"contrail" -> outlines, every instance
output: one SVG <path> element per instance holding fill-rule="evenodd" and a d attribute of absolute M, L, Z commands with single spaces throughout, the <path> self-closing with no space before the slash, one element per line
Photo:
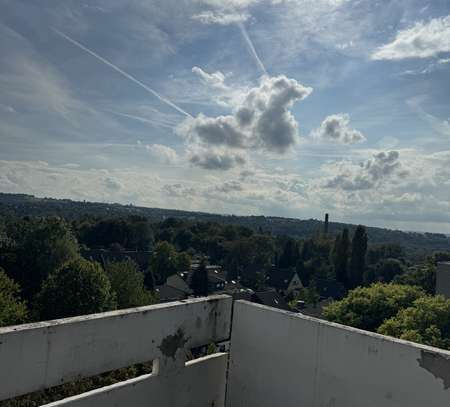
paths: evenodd
<path fill-rule="evenodd" d="M 268 75 L 267 71 L 264 65 L 258 55 L 245 27 L 243 23 L 241 21 L 238 25 L 242 34 L 243 37 L 248 47 L 249 51 L 251 55 L 254 59 L 258 67 L 263 73 L 264 75 Z"/>
<path fill-rule="evenodd" d="M 124 113 L 113 111 L 108 109 L 104 109 L 105 112 L 115 115 L 138 121 L 144 123 L 150 124 L 154 126 L 159 126 L 168 128 L 172 129 L 177 125 L 175 124 L 171 124 L 167 122 L 159 120 L 157 120 L 146 118 L 140 116 L 132 115 Z"/>
<path fill-rule="evenodd" d="M 88 53 L 114 70 L 126 78 L 130 80 L 154 96 L 167 105 L 171 107 L 180 113 L 188 117 L 193 118 L 193 116 L 169 100 L 162 96 L 157 92 L 140 81 L 131 75 L 127 73 L 115 65 L 78 42 L 57 29 L 53 28 L 52 29 L 55 33 L 68 41 L 74 45 Z"/>

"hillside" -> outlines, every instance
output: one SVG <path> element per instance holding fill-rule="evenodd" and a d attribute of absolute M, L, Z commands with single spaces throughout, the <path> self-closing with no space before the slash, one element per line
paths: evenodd
<path fill-rule="evenodd" d="M 96 216 L 122 216 L 135 215 L 144 216 L 156 222 L 171 217 L 195 220 L 242 225 L 257 230 L 269 231 L 276 235 L 287 235 L 298 238 L 308 238 L 323 230 L 323 221 L 314 219 L 302 220 L 298 219 L 266 216 L 244 216 L 224 215 L 168 209 L 139 207 L 130 205 L 113 204 L 89 202 L 81 202 L 63 199 L 41 198 L 23 194 L 10 194 L 0 193 L 0 215 L 14 214 L 20 216 L 42 216 L 55 215 L 71 219 L 75 219 L 85 215 Z M 396 243 L 401 245 L 411 252 L 418 251 L 422 253 L 439 250 L 450 250 L 450 238 L 444 234 L 407 232 L 374 227 L 367 227 L 370 244 L 391 243 Z M 333 234 L 347 227 L 352 232 L 356 225 L 333 222 L 330 222 L 329 231 Z"/>

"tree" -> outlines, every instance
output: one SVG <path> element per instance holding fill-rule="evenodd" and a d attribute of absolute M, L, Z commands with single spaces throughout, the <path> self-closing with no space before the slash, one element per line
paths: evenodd
<path fill-rule="evenodd" d="M 185 271 L 189 271 L 191 267 L 191 261 L 192 263 L 191 256 L 186 252 L 182 252 L 177 255 L 176 260 L 177 265 L 175 266 L 177 267 L 177 271 L 181 272 Z"/>
<path fill-rule="evenodd" d="M 349 232 L 347 228 L 345 228 L 341 235 L 337 235 L 336 238 L 333 251 L 333 262 L 336 276 L 336 280 L 341 283 L 346 287 L 348 284 L 348 260 L 350 248 Z"/>
<path fill-rule="evenodd" d="M 289 238 L 284 245 L 283 250 L 278 260 L 278 266 L 281 268 L 295 267 L 299 258 L 299 251 L 297 243 L 294 239 Z"/>
<path fill-rule="evenodd" d="M 175 274 L 177 271 L 177 253 L 173 245 L 165 241 L 161 241 L 156 245 L 154 250 L 150 259 L 150 267 L 153 273 L 155 279 L 158 284 L 164 284 L 169 276 Z"/>
<path fill-rule="evenodd" d="M 369 266 L 366 270 L 364 277 L 364 281 L 367 286 L 374 282 L 383 282 L 388 283 L 392 281 L 396 276 L 402 275 L 405 271 L 405 267 L 403 263 L 399 260 L 392 258 L 381 259 L 375 266 Z"/>
<path fill-rule="evenodd" d="M 12 277 L 21 285 L 25 298 L 29 300 L 40 290 L 43 281 L 47 278 L 49 274 L 62 267 L 65 263 L 73 260 L 79 256 L 79 248 L 76 239 L 65 222 L 58 218 L 49 218 L 32 224 L 22 243 L 19 246 L 17 253 L 17 269 Z"/>
<path fill-rule="evenodd" d="M 144 274 L 140 272 L 136 263 L 131 260 L 111 263 L 106 264 L 105 270 L 111 283 L 111 287 L 116 295 L 117 307 L 120 309 L 146 305 L 154 303 L 155 301 L 150 292 L 145 289 L 144 282 Z"/>
<path fill-rule="evenodd" d="M 356 229 L 352 241 L 352 250 L 350 266 L 349 284 L 349 288 L 354 288 L 363 284 L 363 277 L 365 269 L 365 259 L 367 248 L 367 242 L 368 240 L 365 228 L 360 225 Z"/>
<path fill-rule="evenodd" d="M 199 266 L 193 273 L 191 279 L 190 288 L 192 289 L 195 296 L 208 296 L 208 274 L 205 261 L 203 259 Z"/>
<path fill-rule="evenodd" d="M 111 290 L 111 284 L 108 277 L 99 264 L 79 258 L 68 263 L 58 270 L 50 275 L 44 283 L 41 290 L 37 296 L 35 309 L 40 319 L 50 319 L 67 317 L 101 312 L 113 309 L 116 307 L 115 293 Z"/>
<path fill-rule="evenodd" d="M 416 299 L 411 307 L 400 310 L 397 315 L 387 320 L 379 327 L 378 332 L 382 334 L 393 336 L 398 338 L 447 349 L 450 349 L 450 300 L 446 299 L 442 296 L 429 296 Z"/>
<path fill-rule="evenodd" d="M 367 255 L 367 260 L 368 264 L 372 264 L 372 265 L 377 263 L 381 260 L 387 258 L 397 259 L 399 260 L 404 258 L 404 250 L 400 245 L 396 244 L 379 244 L 377 245 L 373 245 L 368 248 Z"/>
<path fill-rule="evenodd" d="M 0 326 L 5 326 L 23 323 L 26 322 L 28 311 L 25 302 L 20 299 L 20 286 L 8 277 L 4 271 L 0 267 Z"/>
<path fill-rule="evenodd" d="M 411 306 L 415 300 L 426 295 L 424 291 L 416 287 L 401 285 L 376 283 L 369 287 L 359 287 L 350 291 L 346 297 L 339 301 L 332 303 L 324 308 L 324 317 L 331 321 L 371 331 L 375 331 L 385 320 L 391 318 L 397 314 L 399 310 Z"/>
<path fill-rule="evenodd" d="M 436 283 L 436 267 L 432 263 L 430 264 L 413 266 L 408 269 L 405 273 L 401 275 L 397 275 L 393 280 L 394 283 L 400 284 L 404 284 L 413 286 L 417 286 L 421 288 L 426 292 L 433 295 L 435 293 Z"/>

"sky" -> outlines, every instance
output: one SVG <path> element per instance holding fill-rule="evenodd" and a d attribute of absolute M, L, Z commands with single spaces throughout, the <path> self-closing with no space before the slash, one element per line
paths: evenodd
<path fill-rule="evenodd" d="M 450 2 L 443 0 L 122 0 L 0 0 L 0 191 L 52 197 L 243 215 L 265 215 L 321 219 L 327 211 L 331 220 L 408 230 L 450 233 Z"/>

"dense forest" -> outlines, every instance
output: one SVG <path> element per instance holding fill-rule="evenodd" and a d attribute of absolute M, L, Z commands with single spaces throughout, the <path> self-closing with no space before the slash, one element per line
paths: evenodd
<path fill-rule="evenodd" d="M 72 220 L 87 216 L 102 217 L 107 214 L 112 217 L 120 217 L 132 215 L 141 216 L 146 218 L 153 222 L 157 222 L 169 218 L 173 218 L 244 226 L 255 231 L 263 230 L 274 235 L 284 235 L 299 239 L 306 239 L 311 238 L 322 231 L 324 227 L 323 221 L 314 219 L 303 220 L 299 219 L 264 216 L 244 216 L 224 215 L 167 209 L 149 208 L 127 205 L 73 201 L 64 199 L 38 198 L 31 195 L 19 194 L 8 194 L 0 193 L 0 214 L 6 215 L 31 216 L 58 216 Z M 408 256 L 418 258 L 427 256 L 430 251 L 440 251 L 450 250 L 450 237 L 439 233 L 424 233 L 408 232 L 372 227 L 365 227 L 371 244 L 397 244 L 402 246 Z M 356 225 L 333 222 L 329 222 L 329 230 L 331 234 L 341 233 L 344 229 L 348 229 L 350 233 L 354 233 Z"/>
<path fill-rule="evenodd" d="M 408 284 L 420 287 L 425 292 L 432 294 L 434 289 L 434 268 L 437 261 L 450 258 L 447 252 L 434 252 L 419 262 L 410 260 L 402 246 L 395 244 L 372 244 L 364 226 L 358 226 L 352 234 L 348 228 L 335 234 L 326 228 L 306 240 L 272 234 L 268 231 L 251 229 L 243 226 L 174 218 L 154 222 L 145 217 L 133 215 L 123 217 L 111 216 L 102 217 L 85 215 L 78 218 L 66 219 L 60 217 L 12 216 L 0 216 L 0 261 L 2 285 L 2 301 L 11 304 L 0 309 L 0 323 L 4 324 L 63 317 L 151 303 L 158 300 L 154 290 L 156 285 L 163 285 L 170 276 L 190 269 L 192 258 L 202 258 L 225 269 L 226 281 L 237 280 L 244 286 L 256 290 L 267 289 L 267 274 L 291 270 L 297 273 L 303 285 L 302 296 L 310 303 L 328 295 L 335 299 L 341 299 L 349 290 L 379 282 Z M 87 249 L 106 249 L 113 252 L 137 251 L 149 257 L 146 269 L 142 270 L 131 260 L 112 262 L 103 265 L 82 257 L 80 253 Z M 297 298 L 286 298 L 291 301 Z"/>

